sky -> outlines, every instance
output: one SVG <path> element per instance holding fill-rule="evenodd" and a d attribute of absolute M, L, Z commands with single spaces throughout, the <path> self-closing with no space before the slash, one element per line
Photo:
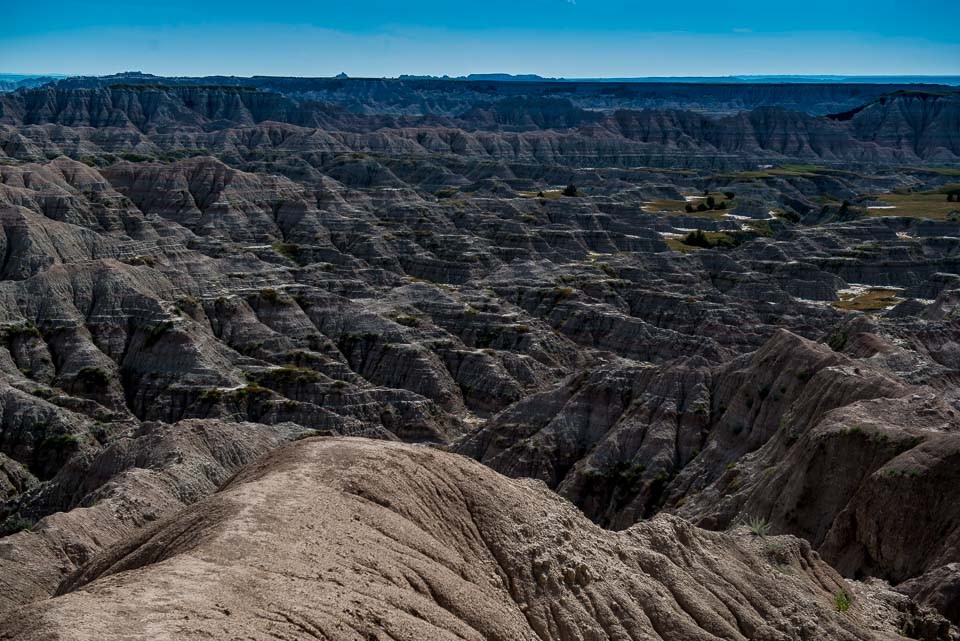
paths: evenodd
<path fill-rule="evenodd" d="M 0 37 L 0 73 L 107 74 L 130 69 L 161 75 L 271 75 L 380 77 L 407 74 L 533 73 L 549 77 L 720 76 L 749 74 L 960 75 L 960 0 L 806 0 L 800 4 L 774 0 L 733 2 L 697 0 L 643 2 L 620 0 L 340 0 L 336 2 L 289 0 L 167 0 L 77 1 L 47 0 L 43 2 L 9 2 L 4 9 Z"/>

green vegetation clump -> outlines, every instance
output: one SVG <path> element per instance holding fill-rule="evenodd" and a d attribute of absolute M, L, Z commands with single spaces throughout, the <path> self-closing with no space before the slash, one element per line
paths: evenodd
<path fill-rule="evenodd" d="M 146 348 L 150 348 L 160 340 L 163 335 L 172 330 L 174 326 L 174 322 L 170 320 L 165 320 L 152 327 L 148 332 L 144 344 Z"/>
<path fill-rule="evenodd" d="M 851 607 L 852 603 L 852 597 L 847 593 L 845 589 L 842 589 L 834 595 L 834 603 L 836 611 L 843 613 L 848 611 Z"/>
<path fill-rule="evenodd" d="M 842 351 L 845 347 L 848 341 L 848 331 L 844 328 L 836 328 L 828 339 L 827 343 L 830 348 L 838 352 Z"/>
<path fill-rule="evenodd" d="M 313 383 L 320 380 L 320 374 L 313 370 L 308 368 L 295 366 L 284 366 L 279 368 L 250 373 L 248 376 L 250 380 L 256 383 L 271 383 L 275 385 L 293 385 L 307 383 Z"/>
<path fill-rule="evenodd" d="M 732 248 L 739 245 L 739 241 L 735 238 L 724 232 L 705 232 L 699 229 L 691 232 L 686 235 L 681 242 L 688 247 L 701 248 Z"/>
<path fill-rule="evenodd" d="M 619 461 L 612 465 L 602 469 L 592 470 L 587 473 L 587 476 L 592 479 L 601 479 L 628 486 L 632 486 L 640 480 L 646 468 L 644 464 L 638 461 Z"/>
<path fill-rule="evenodd" d="M 761 517 L 755 517 L 751 516 L 746 519 L 744 523 L 753 535 L 762 537 L 768 534 L 770 530 L 770 526 L 769 522 Z"/>
<path fill-rule="evenodd" d="M 394 322 L 407 327 L 414 328 L 419 326 L 421 321 L 418 317 L 412 315 L 400 313 L 393 317 Z M 473 308 L 469 308 L 466 313 L 474 312 L 474 314 L 478 313 Z"/>
<path fill-rule="evenodd" d="M 222 390 L 215 388 L 208 388 L 203 390 L 198 394 L 198 399 L 203 402 L 217 403 L 223 398 L 224 394 Z"/>
<path fill-rule="evenodd" d="M 18 532 L 30 529 L 34 524 L 31 520 L 21 517 L 19 513 L 9 516 L 0 523 L 0 537 L 8 536 Z"/>
<path fill-rule="evenodd" d="M 135 266 L 147 266 L 152 267 L 156 265 L 156 260 L 151 256 L 140 255 L 142 256 L 136 256 L 126 260 L 127 264 Z"/>
<path fill-rule="evenodd" d="M 152 157 L 132 152 L 125 152 L 118 154 L 120 158 L 127 161 L 136 163 L 145 162 L 149 161 L 154 159 Z"/>
<path fill-rule="evenodd" d="M 182 310 L 185 308 L 195 308 L 200 304 L 200 300 L 196 297 L 192 296 L 179 297 L 175 302 L 175 305 Z"/>
<path fill-rule="evenodd" d="M 780 566 L 786 566 L 789 562 L 789 555 L 785 546 L 779 543 L 768 543 L 764 549 L 764 554 L 769 561 L 775 565 Z"/>
<path fill-rule="evenodd" d="M 291 260 L 296 261 L 300 253 L 300 246 L 296 244 L 292 243 L 276 242 L 278 243 L 273 243 L 272 248 L 279 254 Z"/>
<path fill-rule="evenodd" d="M 265 288 L 260 291 L 260 297 L 264 300 L 275 304 L 280 301 L 280 296 L 279 292 L 275 289 L 271 288 Z"/>
<path fill-rule="evenodd" d="M 562 195 L 568 197 L 575 197 L 580 195 L 577 187 L 572 184 L 568 184 L 563 190 Z"/>
<path fill-rule="evenodd" d="M 237 399 L 248 399 L 255 400 L 259 398 L 271 396 L 271 391 L 270 390 L 255 383 L 250 383 L 233 393 L 239 398 Z"/>
<path fill-rule="evenodd" d="M 17 338 L 41 337 L 41 333 L 30 321 L 16 325 L 11 325 L 3 328 L 0 332 L 0 343 L 9 348 Z"/>
<path fill-rule="evenodd" d="M 75 449 L 80 444 L 80 438 L 74 434 L 57 434 L 46 437 L 40 444 L 40 449 L 47 450 L 62 451 Z"/>
<path fill-rule="evenodd" d="M 111 376 L 109 372 L 103 368 L 88 366 L 79 370 L 76 376 L 76 381 L 83 383 L 101 387 L 109 385 L 111 380 Z"/>

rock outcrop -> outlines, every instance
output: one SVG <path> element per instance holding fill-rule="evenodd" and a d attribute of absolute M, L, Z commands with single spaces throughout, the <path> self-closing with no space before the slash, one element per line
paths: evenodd
<path fill-rule="evenodd" d="M 235 476 L 220 492 L 110 549 L 61 585 L 58 597 L 26 608 L 0 622 L 0 635 L 7 639 L 86 638 L 116 639 L 286 636 L 337 639 L 609 639 L 893 639 L 914 623 L 911 613 L 847 584 L 801 541 L 789 537 L 759 538 L 744 531 L 722 534 L 705 532 L 672 517 L 661 517 L 619 533 L 602 531 L 541 485 L 507 479 L 466 459 L 428 449 L 358 440 L 315 439 L 280 450 Z M 834 602 L 837 594 L 853 595 L 850 610 L 838 613 Z"/>

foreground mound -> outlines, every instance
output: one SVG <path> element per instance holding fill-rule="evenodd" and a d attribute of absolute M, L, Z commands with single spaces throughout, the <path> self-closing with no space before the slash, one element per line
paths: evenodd
<path fill-rule="evenodd" d="M 284 447 L 237 474 L 221 491 L 105 552 L 60 586 L 60 596 L 33 604 L 0 620 L 0 639 L 96 639 L 185 638 L 570 640 L 577 639 L 894 639 L 901 628 L 914 624 L 895 597 L 876 589 L 851 588 L 802 541 L 793 538 L 705 532 L 673 517 L 661 516 L 616 533 L 598 527 L 539 482 L 507 479 L 471 460 L 429 448 L 353 439 L 306 439 Z M 841 613 L 844 593 L 853 596 L 851 608 Z"/>

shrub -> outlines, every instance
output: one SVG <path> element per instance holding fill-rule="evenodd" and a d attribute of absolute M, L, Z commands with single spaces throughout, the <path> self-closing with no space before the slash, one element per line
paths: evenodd
<path fill-rule="evenodd" d="M 416 316 L 405 314 L 398 314 L 394 319 L 395 322 L 401 325 L 408 327 L 414 328 L 420 326 L 420 320 Z M 477 312 L 471 308 L 471 309 L 466 312 L 474 311 L 475 314 Z"/>
<path fill-rule="evenodd" d="M 834 601 L 835 609 L 839 612 L 847 612 L 850 608 L 852 604 L 852 597 L 843 589 L 842 589 L 834 595 Z"/>
<path fill-rule="evenodd" d="M 731 191 L 726 191 L 725 193 L 724 191 L 724 196 L 729 200 L 733 200 L 735 197 L 735 193 Z"/>
<path fill-rule="evenodd" d="M 828 346 L 835 351 L 839 352 L 843 350 L 849 340 L 847 329 L 839 328 L 832 333 L 827 342 Z"/>
<path fill-rule="evenodd" d="M 309 368 L 293 366 L 284 366 L 279 368 L 258 372 L 250 373 L 249 378 L 256 383 L 261 383 L 270 382 L 277 385 L 293 385 L 301 383 L 312 383 L 320 380 L 320 374 Z"/>
<path fill-rule="evenodd" d="M 22 324 L 8 326 L 0 330 L 0 343 L 8 347 L 11 346 L 14 340 L 20 337 L 41 337 L 40 331 L 31 323 L 28 321 Z"/>
<path fill-rule="evenodd" d="M 0 522 L 0 537 L 11 535 L 21 531 L 30 529 L 35 524 L 31 520 L 21 517 L 18 513 L 7 517 L 4 521 Z"/>
<path fill-rule="evenodd" d="M 79 444 L 80 439 L 77 435 L 71 434 L 59 434 L 46 437 L 40 444 L 40 449 L 45 449 L 61 451 L 75 448 Z"/>
<path fill-rule="evenodd" d="M 695 212 L 695 208 L 692 204 L 688 202 L 685 206 L 685 211 L 688 213 L 693 213 Z"/>
<path fill-rule="evenodd" d="M 698 230 L 688 233 L 684 240 L 684 244 L 698 247 L 709 248 L 713 246 L 713 245 L 703 230 Z"/>
<path fill-rule="evenodd" d="M 151 160 L 151 157 L 144 155 L 136 153 L 130 152 L 119 153 L 120 158 L 127 161 L 136 163 L 143 162 Z"/>
<path fill-rule="evenodd" d="M 86 383 L 97 386 L 104 386 L 108 385 L 111 379 L 110 373 L 106 370 L 102 368 L 89 366 L 81 369 L 77 373 L 76 378 L 79 382 Z"/>
<path fill-rule="evenodd" d="M 152 267 L 156 265 L 156 260 L 151 256 L 145 255 L 141 255 L 130 258 L 125 262 L 133 266 L 147 266 Z"/>
<path fill-rule="evenodd" d="M 781 543 L 768 543 L 764 549 L 764 553 L 767 559 L 772 563 L 776 565 L 787 565 L 789 562 L 789 557 L 787 549 Z"/>
<path fill-rule="evenodd" d="M 563 195 L 567 197 L 575 197 L 579 195 L 577 187 L 572 184 L 570 184 L 565 187 L 563 191 Z"/>
<path fill-rule="evenodd" d="M 299 255 L 300 251 L 300 246 L 296 244 L 292 243 L 277 242 L 272 245 L 273 249 L 278 253 L 287 258 L 295 261 Z"/>
<path fill-rule="evenodd" d="M 173 329 L 174 325 L 173 321 L 169 320 L 165 320 L 152 327 L 148 332 L 145 341 L 145 347 L 149 348 L 158 342 L 163 335 Z"/>
<path fill-rule="evenodd" d="M 744 523 L 753 535 L 762 537 L 768 534 L 770 529 L 770 525 L 769 522 L 761 517 L 752 517 L 747 518 Z"/>
<path fill-rule="evenodd" d="M 234 393 L 238 399 L 242 399 L 259 400 L 270 396 L 271 394 L 270 390 L 255 383 L 250 383 Z"/>
<path fill-rule="evenodd" d="M 277 303 L 280 299 L 280 295 L 275 289 L 269 288 L 265 288 L 260 291 L 260 297 L 265 300 L 271 303 Z"/>

